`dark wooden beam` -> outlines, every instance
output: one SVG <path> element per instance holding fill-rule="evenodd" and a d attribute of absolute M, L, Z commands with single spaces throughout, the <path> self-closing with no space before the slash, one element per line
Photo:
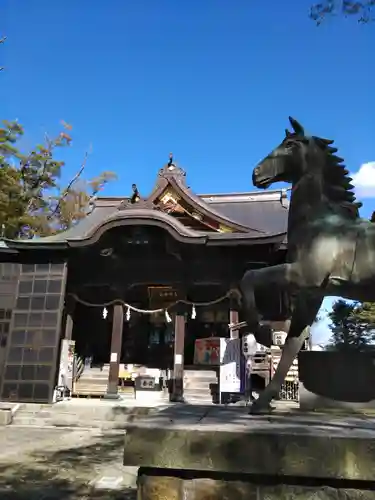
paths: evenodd
<path fill-rule="evenodd" d="M 113 312 L 113 317 L 112 336 L 111 343 L 110 364 L 107 391 L 105 398 L 112 399 L 116 399 L 119 397 L 118 392 L 118 386 L 119 368 L 122 344 L 123 322 L 123 305 L 115 304 Z"/>
<path fill-rule="evenodd" d="M 173 384 L 171 397 L 171 401 L 176 402 L 184 402 L 184 389 L 183 385 L 184 371 L 184 352 L 185 330 L 185 311 L 183 305 L 176 311 L 175 322 L 175 329 L 174 352 Z"/>

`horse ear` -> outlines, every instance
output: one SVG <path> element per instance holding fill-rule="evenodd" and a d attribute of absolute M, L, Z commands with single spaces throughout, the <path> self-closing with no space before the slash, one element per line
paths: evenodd
<path fill-rule="evenodd" d="M 290 137 L 292 135 L 290 131 L 287 129 L 285 129 L 285 134 L 286 138 Z"/>
<path fill-rule="evenodd" d="M 300 125 L 298 121 L 291 117 L 289 117 L 289 119 L 291 126 L 292 126 L 294 131 L 297 135 L 304 136 L 305 134 L 303 127 Z"/>

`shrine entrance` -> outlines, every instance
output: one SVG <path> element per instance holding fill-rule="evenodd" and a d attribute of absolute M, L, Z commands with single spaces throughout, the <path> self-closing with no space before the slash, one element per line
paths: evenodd
<path fill-rule="evenodd" d="M 132 196 L 98 197 L 86 217 L 76 225 L 58 234 L 34 240 L 4 240 L 1 250 L 3 266 L 0 273 L 0 310 L 9 310 L 9 325 L 0 330 L 1 346 L 6 343 L 1 370 L 3 374 L 0 392 L 4 401 L 17 397 L 18 402 L 51 401 L 55 388 L 60 363 L 61 341 L 75 340 L 76 355 L 91 358 L 94 365 L 105 365 L 108 374 L 103 383 L 109 397 L 117 397 L 117 387 L 121 365 L 131 364 L 170 370 L 173 383 L 172 400 L 181 400 L 183 395 L 184 366 L 205 367 L 219 364 L 216 346 L 220 338 L 229 336 L 228 323 L 238 321 L 236 305 L 230 303 L 229 298 L 216 302 L 238 283 L 246 270 L 279 263 L 285 261 L 288 200 L 284 191 L 195 195 L 188 185 L 184 171 L 171 158 L 159 171 L 152 192 L 145 198 L 134 184 Z M 267 291 L 257 304 L 263 318 L 275 319 L 285 316 L 286 310 L 278 294 L 271 294 Z M 10 286 L 9 273 L 14 266 L 15 286 Z M 146 314 L 150 310 L 160 309 L 158 314 Z M 136 309 L 129 313 L 127 303 Z"/>

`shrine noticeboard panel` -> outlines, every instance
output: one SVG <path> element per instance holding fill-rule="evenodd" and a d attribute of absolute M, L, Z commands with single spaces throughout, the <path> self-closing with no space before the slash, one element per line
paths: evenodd
<path fill-rule="evenodd" d="M 194 358 L 194 364 L 199 365 L 218 366 L 220 363 L 220 337 L 209 337 L 211 338 L 198 339 L 195 341 Z"/>

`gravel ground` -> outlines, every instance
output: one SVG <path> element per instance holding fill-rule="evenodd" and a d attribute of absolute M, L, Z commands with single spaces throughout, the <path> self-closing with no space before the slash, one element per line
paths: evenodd
<path fill-rule="evenodd" d="M 134 500 L 136 496 L 134 485 L 136 470 L 125 470 L 122 464 L 124 432 L 103 433 L 93 430 L 37 428 L 27 427 L 20 428 L 9 426 L 0 429 L 0 500 L 40 500 L 44 499 L 85 500 L 93 499 L 112 500 Z"/>

